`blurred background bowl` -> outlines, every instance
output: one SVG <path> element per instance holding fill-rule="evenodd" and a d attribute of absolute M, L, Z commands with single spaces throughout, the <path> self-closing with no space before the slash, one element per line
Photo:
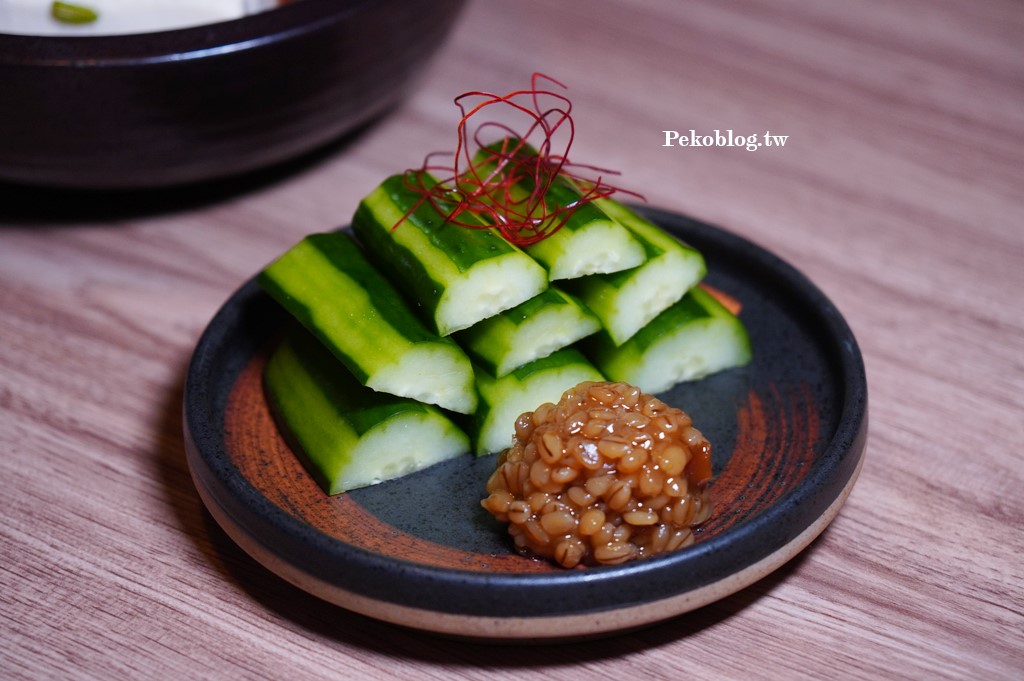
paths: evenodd
<path fill-rule="evenodd" d="M 446 37 L 465 0 L 299 0 L 292 4 L 232 21 L 154 33 L 88 37 L 56 37 L 0 34 L 0 182 L 80 189 L 128 189 L 165 187 L 228 177 L 294 158 L 354 130 L 400 100 Z"/>

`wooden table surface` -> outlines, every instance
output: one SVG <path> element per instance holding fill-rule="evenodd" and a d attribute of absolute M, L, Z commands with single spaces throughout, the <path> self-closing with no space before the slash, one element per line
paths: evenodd
<path fill-rule="evenodd" d="M 959 0 L 884 2 L 600 0 L 488 2 L 476 1 L 406 103 L 359 136 L 295 164 L 239 182 L 141 197 L 59 199 L 50 194 L 0 188 L 0 678 L 211 678 L 647 678 L 782 679 L 813 678 L 1024 679 L 1024 302 L 1024 5 L 1017 0 Z M 817 542 L 782 569 L 736 595 L 648 630 L 597 642 L 545 647 L 492 647 L 447 641 L 391 627 L 323 603 L 280 580 L 242 552 L 206 514 L 190 478 L 184 455 L 180 412 L 186 363 L 203 327 L 237 286 L 302 235 L 346 223 L 359 199 L 383 177 L 450 143 L 456 118 L 452 97 L 472 88 L 504 91 L 524 86 L 535 69 L 566 82 L 575 106 L 577 137 L 572 158 L 621 170 L 620 184 L 643 191 L 650 204 L 709 220 L 765 246 L 803 270 L 837 304 L 858 337 L 869 373 L 871 424 L 865 467 L 843 511 Z M 663 147 L 663 130 L 788 135 L 782 148 Z"/>

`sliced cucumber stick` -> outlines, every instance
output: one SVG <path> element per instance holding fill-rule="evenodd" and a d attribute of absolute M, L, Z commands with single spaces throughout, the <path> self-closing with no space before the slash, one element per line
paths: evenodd
<path fill-rule="evenodd" d="M 587 203 L 580 206 L 557 232 L 541 241 L 525 248 L 526 252 L 547 268 L 549 280 L 569 280 L 593 274 L 616 272 L 638 266 L 644 261 L 644 253 L 641 245 L 630 233 L 591 203 Z M 568 205 L 579 200 L 580 194 L 566 186 L 564 192 L 549 191 L 547 200 L 551 202 L 558 201 L 559 205 Z"/>
<path fill-rule="evenodd" d="M 542 293 L 528 301 L 457 333 L 454 337 L 476 363 L 494 375 L 500 377 L 529 362 L 546 356 L 600 330 L 601 326 L 597 318 L 572 296 L 551 286 Z"/>
<path fill-rule="evenodd" d="M 550 281 L 572 279 L 592 274 L 616 272 L 641 265 L 645 258 L 643 246 L 628 230 L 607 214 L 594 202 L 586 202 L 577 207 L 566 222 L 550 236 L 523 249 L 532 257 L 546 267 Z M 552 183 L 544 198 L 549 213 L 578 203 L 582 196 L 569 180 L 558 176 Z M 521 179 L 507 191 L 513 201 L 525 204 L 534 188 L 533 178 L 524 173 Z M 497 163 L 491 161 L 502 142 L 477 152 L 480 174 L 498 171 Z M 525 146 L 521 153 L 525 155 L 537 153 Z"/>
<path fill-rule="evenodd" d="M 672 236 L 620 203 L 609 199 L 595 201 L 607 214 L 632 231 L 635 237 L 643 244 L 647 258 L 646 262 L 638 267 L 618 273 L 591 276 L 566 283 L 566 288 L 578 296 L 601 321 L 602 325 L 616 345 L 622 344 L 671 305 L 681 299 L 686 291 L 698 283 L 706 273 L 705 260 L 698 251 L 678 241 Z"/>
<path fill-rule="evenodd" d="M 308 236 L 260 273 L 261 285 L 325 344 L 349 369 L 361 383 L 374 390 L 412 398 L 462 413 L 473 413 L 477 403 L 472 366 L 467 356 L 452 340 L 439 337 L 422 324 L 387 280 L 373 268 L 348 234 L 337 232 Z"/>
<path fill-rule="evenodd" d="M 440 335 L 446 336 L 536 296 L 547 286 L 547 274 L 537 263 L 490 228 L 473 229 L 453 224 L 416 190 L 409 188 L 404 175 L 396 175 L 389 178 L 362 201 L 353 218 L 353 230 L 382 267 L 416 305 Z M 428 187 L 437 183 L 428 175 L 423 178 Z M 476 220 L 470 213 L 460 216 L 460 221 Z"/>
<path fill-rule="evenodd" d="M 630 383 L 649 393 L 663 392 L 682 381 L 699 379 L 716 372 L 748 363 L 753 358 L 749 338 L 742 323 L 709 294 L 699 287 L 695 287 L 621 346 L 616 346 L 607 334 L 600 333 L 583 342 L 589 359 L 611 380 Z"/>
<path fill-rule="evenodd" d="M 297 326 L 271 357 L 265 369 L 264 380 L 272 408 L 279 425 L 310 473 L 329 495 L 371 485 L 419 470 L 469 451 L 469 438 L 435 407 L 408 399 L 376 392 L 361 385 L 341 363 L 316 339 Z"/>
<path fill-rule="evenodd" d="M 557 402 L 565 391 L 584 381 L 604 381 L 600 372 L 575 348 L 565 348 L 548 356 L 525 365 L 500 378 L 492 377 L 480 368 L 477 372 L 477 382 L 482 405 L 478 411 L 475 453 L 479 456 L 501 451 L 511 446 L 514 433 L 515 422 L 522 413 L 532 411 L 545 402 Z"/>

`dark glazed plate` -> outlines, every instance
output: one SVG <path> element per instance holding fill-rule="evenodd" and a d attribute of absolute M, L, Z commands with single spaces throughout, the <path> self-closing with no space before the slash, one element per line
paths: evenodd
<path fill-rule="evenodd" d="M 336 497 L 327 497 L 306 473 L 276 430 L 261 389 L 261 368 L 286 315 L 252 280 L 225 303 L 201 338 L 189 368 L 184 405 L 188 460 L 196 486 L 213 516 L 241 547 L 279 576 L 335 604 L 383 620 L 444 634 L 488 639 L 540 641 L 607 634 L 673 617 L 734 593 L 770 573 L 806 547 L 838 513 L 858 474 L 867 433 L 867 389 L 863 362 L 850 329 L 830 301 L 799 272 L 756 245 L 712 226 L 666 212 L 644 211 L 663 227 L 703 251 L 709 264 L 708 283 L 740 299 L 756 356 L 751 365 L 677 387 L 661 396 L 669 403 L 687 410 L 714 445 L 713 517 L 697 534 L 696 544 L 675 553 L 619 566 L 566 570 L 512 553 L 505 532 L 478 505 L 496 457 L 462 457 L 407 477 Z"/>

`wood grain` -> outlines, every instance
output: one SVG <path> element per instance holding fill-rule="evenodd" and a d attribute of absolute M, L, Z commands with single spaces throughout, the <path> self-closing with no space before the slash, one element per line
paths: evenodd
<path fill-rule="evenodd" d="M 362 134 L 285 168 L 214 186 L 130 197 L 63 196 L 0 185 L 0 505 L 0 676 L 7 678 L 288 678 L 560 679 L 647 676 L 653 678 L 1020 678 L 1024 671 L 1024 462 L 1024 303 L 1017 293 L 1024 285 L 1024 6 L 1014 0 L 880 2 L 600 0 L 531 1 L 474 3 L 412 99 Z M 283 583 L 241 552 L 205 514 L 185 467 L 179 414 L 184 368 L 200 332 L 222 301 L 251 274 L 302 235 L 346 223 L 357 202 L 384 174 L 419 163 L 425 153 L 451 146 L 456 94 L 471 89 L 509 90 L 523 85 L 535 69 L 568 83 L 578 126 L 573 159 L 621 170 L 621 185 L 642 190 L 651 204 L 714 222 L 765 245 L 803 270 L 837 303 L 856 333 L 867 361 L 872 419 L 866 463 L 849 501 L 829 530 L 794 562 L 737 595 L 659 627 L 598 643 L 540 648 L 491 648 L 431 639 L 333 608 Z M 788 134 L 784 149 L 664 148 L 662 129 Z"/>

